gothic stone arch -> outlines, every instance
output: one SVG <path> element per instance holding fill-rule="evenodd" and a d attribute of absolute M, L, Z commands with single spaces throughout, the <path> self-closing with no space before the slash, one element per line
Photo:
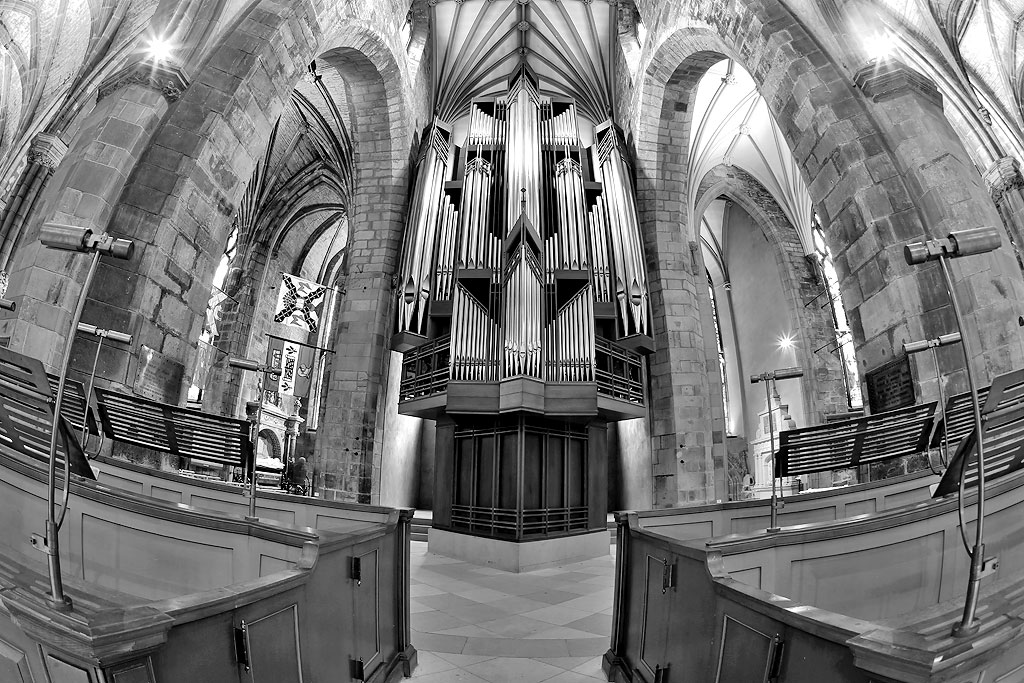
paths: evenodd
<path fill-rule="evenodd" d="M 902 260 L 903 243 L 981 224 L 998 225 L 993 205 L 968 157 L 925 81 L 897 64 L 883 64 L 881 71 L 859 74 L 857 90 L 793 14 L 777 0 L 760 3 L 678 3 L 656 11 L 651 1 L 639 7 L 651 32 L 645 71 L 636 89 L 622 97 L 623 119 L 632 122 L 636 154 L 638 203 L 652 277 L 653 320 L 658 351 L 652 360 L 653 447 L 655 454 L 656 505 L 710 499 L 714 472 L 706 436 L 709 412 L 706 371 L 700 359 L 703 332 L 694 311 L 696 268 L 686 247 L 695 231 L 685 206 L 690 115 L 696 83 L 711 64 L 726 56 L 739 60 L 752 75 L 800 165 L 836 261 L 859 357 L 867 370 L 891 359 L 903 342 L 949 332 L 949 310 L 935 267 L 909 268 Z M 963 287 L 984 293 L 973 299 L 970 314 L 976 363 L 987 377 L 1023 361 L 1024 349 L 1009 321 L 1016 320 L 1017 301 L 1024 287 L 1008 249 L 977 257 L 971 267 L 954 266 L 954 274 Z"/>

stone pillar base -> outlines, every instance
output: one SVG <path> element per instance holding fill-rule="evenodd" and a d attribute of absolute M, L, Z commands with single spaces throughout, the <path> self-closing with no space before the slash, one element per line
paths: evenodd
<path fill-rule="evenodd" d="M 610 551 L 610 532 L 606 530 L 551 539 L 521 542 L 506 541 L 432 528 L 428 532 L 428 551 L 434 553 L 476 564 L 518 573 L 578 562 L 607 555 Z"/>

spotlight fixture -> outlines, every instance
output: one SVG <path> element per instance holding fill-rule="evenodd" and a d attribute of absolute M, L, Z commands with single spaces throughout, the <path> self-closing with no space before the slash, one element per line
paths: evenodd
<path fill-rule="evenodd" d="M 59 250 L 108 255 L 121 259 L 130 259 L 134 250 L 134 243 L 130 240 L 113 237 L 105 233 L 96 235 L 91 229 L 53 223 L 45 223 L 41 229 L 40 234 L 40 241 L 46 247 Z"/>
<path fill-rule="evenodd" d="M 970 351 L 967 336 L 963 334 L 965 324 L 953 284 L 948 261 L 953 258 L 985 253 L 997 249 L 1001 243 L 1000 233 L 995 227 L 979 227 L 950 233 L 946 238 L 929 240 L 908 244 L 904 248 L 905 259 L 909 266 L 938 260 L 953 310 L 958 331 L 956 335 L 961 344 L 970 391 L 977 450 L 978 489 L 974 548 L 969 552 L 971 561 L 969 579 L 963 615 L 960 622 L 953 628 L 953 637 L 964 637 L 977 633 L 980 627 L 977 612 L 984 558 L 985 486 L 985 453 L 977 385 L 973 374 Z M 911 343 L 912 350 L 923 343 L 927 349 L 931 341 Z M 954 343 L 953 334 L 948 334 L 946 343 Z M 961 479 L 966 475 L 966 467 L 961 470 Z"/>
<path fill-rule="evenodd" d="M 173 54 L 173 44 L 167 39 L 160 37 L 152 37 L 147 46 L 147 51 L 150 58 L 156 63 L 166 62 L 172 58 Z"/>
<path fill-rule="evenodd" d="M 904 247 L 904 254 L 906 262 L 910 265 L 914 265 L 938 259 L 942 257 L 953 258 L 983 253 L 997 249 L 1001 244 L 1001 238 L 997 229 L 993 227 L 980 227 L 950 233 L 947 238 L 931 240 L 909 244 Z"/>
<path fill-rule="evenodd" d="M 888 32 L 883 30 L 869 33 L 863 38 L 864 42 L 864 47 L 869 57 L 876 60 L 881 60 L 887 57 L 892 53 L 893 45 L 893 41 Z"/>
<path fill-rule="evenodd" d="M 68 507 L 70 484 L 70 457 L 64 457 L 63 479 L 64 483 L 63 499 L 58 513 L 56 501 L 56 455 L 59 424 L 74 336 L 78 330 L 90 286 L 96 272 L 100 255 L 107 255 L 121 259 L 130 259 L 134 250 L 134 244 L 131 240 L 116 238 L 104 233 L 96 234 L 89 228 L 46 222 L 41 228 L 39 238 L 43 245 L 51 249 L 91 254 L 91 261 L 76 303 L 64 350 L 53 408 L 53 419 L 48 459 L 47 514 L 45 533 L 43 537 L 33 536 L 32 541 L 34 546 L 46 553 L 47 557 L 50 592 L 48 598 L 52 608 L 62 611 L 71 611 L 73 602 L 64 594 L 60 565 L 59 542 L 59 531 Z"/>
<path fill-rule="evenodd" d="M 795 343 L 794 339 L 791 335 L 787 334 L 779 337 L 777 343 L 779 349 L 784 351 L 788 351 L 793 349 Z"/>

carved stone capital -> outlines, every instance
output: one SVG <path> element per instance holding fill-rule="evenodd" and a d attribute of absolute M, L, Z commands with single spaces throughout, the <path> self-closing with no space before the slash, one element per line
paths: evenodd
<path fill-rule="evenodd" d="M 38 164 L 52 170 L 57 168 L 69 148 L 59 137 L 39 132 L 32 140 L 28 153 L 28 160 L 30 164 Z"/>
<path fill-rule="evenodd" d="M 869 62 L 857 72 L 854 78 L 855 85 L 875 102 L 886 100 L 908 93 L 921 95 L 941 109 L 943 102 L 942 95 L 933 81 L 902 63 L 892 58 L 881 59 Z"/>
<path fill-rule="evenodd" d="M 98 92 L 98 101 L 124 87 L 131 85 L 141 85 L 158 91 L 170 102 L 176 101 L 191 82 L 188 75 L 180 65 L 165 62 L 156 64 L 149 58 L 129 64 L 109 77 L 100 85 Z"/>
<path fill-rule="evenodd" d="M 1021 174 L 1019 162 L 1014 157 L 1002 157 L 994 162 L 984 174 L 984 178 L 995 203 L 998 207 L 1009 192 L 1024 190 L 1024 178 Z"/>

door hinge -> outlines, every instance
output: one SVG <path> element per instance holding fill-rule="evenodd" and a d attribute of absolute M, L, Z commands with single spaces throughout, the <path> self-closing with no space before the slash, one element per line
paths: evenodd
<path fill-rule="evenodd" d="M 357 586 L 361 586 L 361 558 L 356 556 L 351 558 L 350 574 L 350 578 L 356 582 Z"/>
<path fill-rule="evenodd" d="M 247 627 L 246 622 L 242 620 L 240 626 L 233 629 L 236 661 L 238 664 L 243 666 L 245 671 L 250 671 L 250 662 L 247 644 Z"/>
<path fill-rule="evenodd" d="M 675 588 L 675 563 L 670 564 L 666 559 L 663 567 L 662 588 L 662 594 L 666 593 L 669 588 Z"/>
<path fill-rule="evenodd" d="M 362 658 L 357 660 L 355 659 L 350 660 L 351 664 L 351 676 L 354 680 L 363 681 L 365 680 L 365 673 L 364 662 Z"/>
<path fill-rule="evenodd" d="M 776 634 L 773 639 L 772 657 L 770 669 L 769 670 L 768 683 L 778 683 L 781 672 L 784 649 L 784 642 L 780 634 Z"/>

